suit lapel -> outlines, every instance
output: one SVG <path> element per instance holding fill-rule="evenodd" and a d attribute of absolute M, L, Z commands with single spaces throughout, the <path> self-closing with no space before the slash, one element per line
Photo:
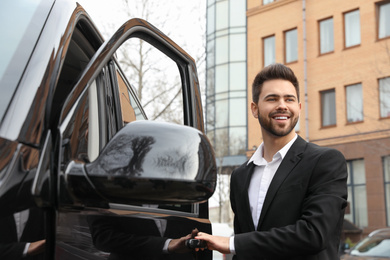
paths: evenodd
<path fill-rule="evenodd" d="M 268 189 L 263 206 L 259 220 L 258 226 L 258 230 L 259 230 L 270 205 L 281 185 L 296 165 L 301 159 L 301 156 L 306 146 L 307 142 L 303 140 L 299 135 L 297 139 L 293 144 L 282 161 L 273 178 Z"/>
<path fill-rule="evenodd" d="M 245 185 L 242 190 L 241 195 L 241 200 L 239 201 L 243 201 L 244 205 L 243 204 L 243 209 L 245 210 L 245 214 L 246 221 L 244 221 L 250 225 L 250 230 L 253 230 L 254 232 L 255 228 L 253 222 L 252 215 L 250 209 L 250 205 L 249 201 L 248 190 L 250 182 L 254 169 L 255 166 L 253 162 L 252 162 L 246 167 L 245 172 Z"/>

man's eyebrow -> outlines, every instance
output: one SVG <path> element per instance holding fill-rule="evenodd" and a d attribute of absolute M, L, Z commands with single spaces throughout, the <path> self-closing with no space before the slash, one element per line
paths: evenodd
<path fill-rule="evenodd" d="M 279 99 L 280 95 L 276 94 L 270 94 L 268 95 L 267 95 L 263 98 L 265 99 L 271 97 L 278 97 Z M 291 94 L 287 94 L 287 95 L 282 96 L 284 97 L 295 98 L 296 100 L 296 96 Z"/>
<path fill-rule="evenodd" d="M 296 99 L 296 96 L 291 94 L 287 94 L 289 95 L 285 95 L 284 97 L 291 97 Z"/>

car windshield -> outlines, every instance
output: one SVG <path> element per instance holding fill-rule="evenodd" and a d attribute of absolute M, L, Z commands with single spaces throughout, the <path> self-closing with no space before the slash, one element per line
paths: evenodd
<path fill-rule="evenodd" d="M 390 258 L 390 236 L 375 236 L 371 237 L 368 237 L 363 240 L 355 246 L 351 252 L 351 255 L 364 256 L 377 257 Z"/>
<path fill-rule="evenodd" d="M 0 47 L 0 119 L 2 119 L 16 89 L 22 76 L 29 59 L 42 29 L 52 4 L 45 0 L 2 0 L 0 11 Z"/>

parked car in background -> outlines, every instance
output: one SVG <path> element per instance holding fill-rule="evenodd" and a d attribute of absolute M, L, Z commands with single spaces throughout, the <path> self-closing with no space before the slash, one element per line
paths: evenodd
<path fill-rule="evenodd" d="M 0 15 L 2 23 L 0 30 L 0 217 L 0 260 L 21 259 L 27 242 L 39 242 L 34 259 L 63 260 L 76 259 L 117 259 L 125 256 L 134 259 L 193 259 L 195 253 L 170 254 L 161 250 L 166 238 L 179 238 L 191 233 L 194 228 L 211 233 L 211 224 L 208 218 L 208 198 L 213 194 L 216 183 L 216 166 L 213 149 L 204 133 L 203 114 L 195 62 L 188 54 L 160 31 L 143 19 L 130 19 L 109 39 L 105 41 L 84 9 L 72 0 L 7 0 L 0 3 Z M 147 42 L 158 53 L 158 57 L 173 65 L 174 70 L 167 70 L 167 76 L 180 79 L 172 99 L 181 103 L 174 109 L 181 117 L 181 123 L 151 121 L 142 106 L 131 81 L 122 69 L 117 59 L 117 49 L 131 39 Z M 212 253 L 207 250 L 196 253 L 197 259 L 212 259 Z"/>
<path fill-rule="evenodd" d="M 346 260 L 360 260 L 366 259 L 379 260 L 390 259 L 390 228 L 376 230 L 370 233 L 367 237 L 363 239 L 359 242 L 346 254 L 341 257 L 341 259 Z"/>

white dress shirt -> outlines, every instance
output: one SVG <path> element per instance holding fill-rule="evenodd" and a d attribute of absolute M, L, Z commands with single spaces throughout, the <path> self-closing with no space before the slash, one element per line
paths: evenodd
<path fill-rule="evenodd" d="M 25 210 L 20 212 L 14 213 L 14 217 L 16 226 L 17 232 L 18 241 L 20 241 L 22 235 L 28 219 L 29 215 L 29 209 Z M 25 257 L 27 254 L 28 249 L 30 245 L 29 241 L 28 243 L 26 243 L 22 256 Z"/>
<path fill-rule="evenodd" d="M 249 200 L 250 208 L 255 229 L 256 230 L 266 195 L 271 182 L 277 170 L 288 151 L 297 138 L 297 134 L 295 137 L 274 155 L 271 162 L 267 162 L 264 158 L 264 144 L 262 143 L 255 152 L 248 162 L 248 164 L 252 162 L 254 163 L 255 167 L 253 172 L 248 190 L 248 196 Z M 232 253 L 235 254 L 234 241 L 234 235 L 230 240 L 229 246 Z"/>

